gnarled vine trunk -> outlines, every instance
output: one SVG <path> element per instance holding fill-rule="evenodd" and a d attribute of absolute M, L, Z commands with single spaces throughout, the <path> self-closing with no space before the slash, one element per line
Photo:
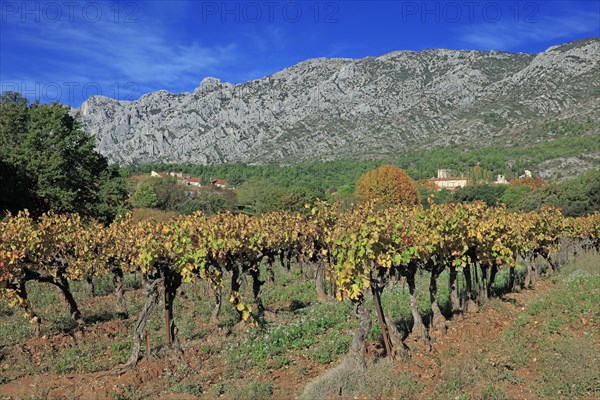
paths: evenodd
<path fill-rule="evenodd" d="M 381 293 L 384 288 L 375 281 L 371 280 L 371 288 L 374 301 L 375 310 L 378 318 L 378 322 L 380 326 L 383 338 L 384 345 L 386 352 L 387 356 L 393 359 L 395 355 L 394 351 L 390 337 L 389 328 L 384 313 L 381 303 Z"/>
<path fill-rule="evenodd" d="M 84 323 L 76 301 L 71 293 L 68 281 L 63 275 L 63 273 L 66 267 L 66 263 L 62 262 L 62 265 L 57 269 L 56 276 L 43 276 L 36 272 L 25 269 L 20 283 L 17 288 L 18 292 L 25 300 L 27 297 L 25 283 L 28 281 L 36 281 L 42 283 L 48 283 L 57 287 L 61 292 L 69 307 L 69 312 L 72 319 L 76 324 L 78 328 L 82 327 Z M 23 307 L 31 313 L 33 313 L 28 300 Z M 38 324 L 41 320 L 35 314 L 31 314 L 35 317 L 32 317 L 34 324 Z M 39 335 L 39 327 L 35 327 L 34 329 Z"/>
<path fill-rule="evenodd" d="M 558 270 L 558 266 L 556 262 L 554 262 L 548 253 L 544 252 L 541 255 L 550 267 L 551 268 L 550 271 L 556 271 Z"/>
<path fill-rule="evenodd" d="M 486 289 L 488 298 L 493 296 L 497 293 L 495 293 L 496 287 L 495 280 L 498 270 L 497 264 L 493 263 L 490 269 L 490 274 L 488 283 Z"/>
<path fill-rule="evenodd" d="M 322 260 L 319 260 L 317 266 L 315 277 L 315 284 L 316 288 L 317 300 L 320 303 L 326 303 L 328 300 L 327 294 L 326 294 L 323 281 L 324 278 L 325 266 Z"/>
<path fill-rule="evenodd" d="M 370 311 L 364 305 L 364 300 L 362 299 L 354 302 L 354 313 L 359 321 L 359 325 L 354 334 L 352 344 L 350 350 L 352 356 L 362 368 L 366 368 L 367 364 L 365 340 L 367 339 L 371 329 L 371 318 Z"/>
<path fill-rule="evenodd" d="M 282 267 L 285 267 L 284 258 L 284 251 L 280 251 L 279 253 L 279 257 L 280 263 Z M 288 270 L 289 272 L 289 268 L 287 268 Z"/>
<path fill-rule="evenodd" d="M 260 294 L 261 288 L 265 281 L 260 279 L 260 272 L 257 265 L 253 265 L 248 272 L 252 279 L 252 286 L 254 299 L 258 312 L 261 313 L 264 311 L 264 308 Z"/>
<path fill-rule="evenodd" d="M 173 315 L 173 308 L 174 300 L 176 296 L 178 288 L 181 286 L 182 280 L 181 275 L 172 271 L 167 265 L 163 269 L 164 299 L 166 332 L 166 347 L 172 349 L 179 349 L 179 341 L 177 335 L 177 330 Z"/>
<path fill-rule="evenodd" d="M 485 262 L 481 262 L 480 264 L 481 280 L 481 285 L 479 293 L 479 299 L 481 304 L 485 304 L 487 302 L 488 298 L 488 280 L 487 273 L 489 265 Z"/>
<path fill-rule="evenodd" d="M 458 286 L 457 272 L 456 267 L 451 265 L 449 268 L 449 286 L 451 306 L 453 314 L 457 314 L 462 312 L 459 293 Z"/>
<path fill-rule="evenodd" d="M 237 294 L 233 298 L 233 305 L 241 320 L 243 320 L 243 311 L 237 308 L 240 301 L 238 295 L 241 286 L 240 279 L 240 270 L 238 266 L 233 263 L 230 263 L 230 269 L 232 274 L 231 281 L 231 294 Z"/>
<path fill-rule="evenodd" d="M 471 271 L 471 265 L 466 265 L 463 270 L 463 274 L 465 279 L 466 292 L 465 294 L 466 298 L 463 306 L 463 310 L 468 313 L 478 312 L 479 308 L 475 300 L 476 297 L 473 288 L 474 284 L 473 283 L 473 277 Z"/>
<path fill-rule="evenodd" d="M 81 314 L 76 301 L 71 292 L 68 280 L 65 278 L 64 274 L 67 268 L 67 261 L 61 258 L 59 258 L 54 261 L 58 264 L 55 277 L 44 277 L 37 280 L 43 283 L 43 281 L 51 283 L 60 289 L 63 296 L 69 307 L 70 316 L 76 324 L 78 328 L 81 328 L 84 324 Z"/>
<path fill-rule="evenodd" d="M 21 281 L 17 286 L 13 288 L 20 299 L 20 306 L 28 317 L 34 329 L 34 335 L 37 339 L 40 335 L 42 319 L 34 312 L 30 302 L 27 296 L 26 281 Z"/>
<path fill-rule="evenodd" d="M 210 322 L 211 323 L 216 325 L 219 321 L 219 316 L 222 303 L 222 292 L 220 287 L 216 285 L 211 285 L 211 288 L 214 296 L 215 302 L 215 304 L 211 313 Z"/>
<path fill-rule="evenodd" d="M 408 359 L 410 356 L 409 347 L 404 343 L 404 339 L 393 320 L 386 315 L 384 315 L 385 320 L 388 330 L 389 336 L 393 351 L 395 355 L 399 354 L 403 359 Z"/>
<path fill-rule="evenodd" d="M 418 309 L 417 303 L 416 292 L 415 278 L 416 266 L 409 265 L 407 269 L 406 278 L 409 289 L 410 299 L 410 308 L 413 319 L 413 323 L 412 334 L 413 338 L 417 340 L 421 338 L 425 344 L 428 352 L 431 351 L 431 346 L 429 337 L 426 326 L 424 324 Z"/>
<path fill-rule="evenodd" d="M 509 278 L 508 289 L 510 292 L 514 292 L 517 287 L 516 278 L 516 274 L 515 267 L 511 265 L 509 269 Z"/>
<path fill-rule="evenodd" d="M 163 283 L 164 278 L 157 278 L 153 279 L 144 277 L 143 279 L 144 293 L 146 297 L 146 302 L 143 308 L 140 312 L 134 333 L 132 349 L 130 356 L 124 367 L 133 367 L 138 363 L 142 342 L 146 334 L 146 325 L 151 316 L 152 312 L 158 303 L 159 297 L 159 285 Z"/>
<path fill-rule="evenodd" d="M 95 296 L 95 288 L 92 276 L 87 276 L 86 279 L 86 289 L 87 293 L 91 296 Z"/>
<path fill-rule="evenodd" d="M 117 313 L 119 315 L 126 318 L 128 314 L 124 301 L 123 276 L 123 271 L 117 267 L 113 267 L 111 270 L 113 283 L 114 287 L 115 301 Z"/>
<path fill-rule="evenodd" d="M 442 269 L 439 265 L 434 265 L 431 271 L 430 276 L 430 283 L 429 287 L 431 308 L 432 308 L 432 321 L 431 326 L 433 330 L 438 330 L 444 333 L 447 331 L 446 320 L 439 307 L 437 283 L 437 279 Z"/>
<path fill-rule="evenodd" d="M 535 256 L 531 253 L 525 255 L 524 261 L 526 268 L 526 272 L 523 287 L 526 288 L 530 288 L 534 287 L 537 280 L 537 269 L 535 263 Z"/>
<path fill-rule="evenodd" d="M 267 282 L 270 283 L 275 283 L 274 266 L 275 258 L 273 254 L 269 252 L 267 259 L 267 268 L 266 266 L 267 274 Z"/>

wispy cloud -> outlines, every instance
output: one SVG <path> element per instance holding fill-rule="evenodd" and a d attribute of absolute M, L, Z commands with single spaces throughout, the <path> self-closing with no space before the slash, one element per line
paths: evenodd
<path fill-rule="evenodd" d="M 264 26 L 258 25 L 252 25 L 242 31 L 242 34 L 249 42 L 253 46 L 260 52 L 263 52 L 284 49 L 286 44 L 285 32 L 281 27 L 273 25 L 268 25 Z"/>
<path fill-rule="evenodd" d="M 566 13 L 562 16 L 553 16 L 541 17 L 533 21 L 524 21 L 516 22 L 508 18 L 497 22 L 478 23 L 473 25 L 460 27 L 459 36 L 460 41 L 468 47 L 475 47 L 479 49 L 496 50 L 512 50 L 525 43 L 529 44 L 566 39 L 576 35 L 588 34 L 594 36 L 599 34 L 600 24 L 597 12 L 575 11 Z"/>
<path fill-rule="evenodd" d="M 40 81 L 44 79 L 48 82 L 65 81 L 86 83 L 93 82 L 104 84 L 133 82 L 143 92 L 159 87 L 168 89 L 191 88 L 197 86 L 204 76 L 217 72 L 222 68 L 235 62 L 237 55 L 237 46 L 233 43 L 210 46 L 205 45 L 199 40 L 173 42 L 170 37 L 169 30 L 149 24 L 118 24 L 101 22 L 93 25 L 83 23 L 51 24 L 29 24 L 10 30 L 10 39 L 34 52 L 38 51 L 37 60 L 43 60 L 44 70 L 14 71 L 13 76 L 2 76 L 3 80 Z"/>

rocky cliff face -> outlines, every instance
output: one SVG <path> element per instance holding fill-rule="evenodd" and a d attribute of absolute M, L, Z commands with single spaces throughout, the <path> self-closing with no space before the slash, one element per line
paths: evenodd
<path fill-rule="evenodd" d="M 527 143 L 526 128 L 548 119 L 577 118 L 600 121 L 600 39 L 595 38 L 553 47 L 540 54 L 444 50 L 402 51 L 361 59 L 311 59 L 260 79 L 237 85 L 221 82 L 215 78 L 205 78 L 193 93 L 173 94 L 163 91 L 148 94 L 133 102 L 119 101 L 104 97 L 90 97 L 78 110 L 85 130 L 96 137 L 98 150 L 112 161 L 124 164 L 148 162 L 165 162 L 211 164 L 231 162 L 258 164 L 272 161 L 290 163 L 313 159 L 325 160 L 346 157 L 380 157 L 417 149 L 458 144 L 481 146 L 492 144 Z"/>

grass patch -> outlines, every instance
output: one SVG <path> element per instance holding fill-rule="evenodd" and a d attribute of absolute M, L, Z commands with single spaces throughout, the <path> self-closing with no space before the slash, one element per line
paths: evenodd
<path fill-rule="evenodd" d="M 362 369 L 350 356 L 340 364 L 325 373 L 308 384 L 300 396 L 300 400 L 309 400 L 337 398 L 348 399 L 359 397 L 373 399 L 385 399 L 392 398 L 407 399 L 418 398 L 422 385 L 418 384 L 414 377 L 408 374 L 397 375 L 394 371 L 394 363 L 386 359 L 370 365 L 366 369 Z"/>
<path fill-rule="evenodd" d="M 561 337 L 553 342 L 547 344 L 548 348 L 540 358 L 541 384 L 537 392 L 544 397 L 560 397 L 573 398 L 600 395 L 600 358 L 598 346 L 588 337 L 571 338 Z"/>
<path fill-rule="evenodd" d="M 54 368 L 54 372 L 58 374 L 65 374 L 71 372 L 95 372 L 100 369 L 95 360 L 94 354 L 89 353 L 79 348 L 72 348 L 63 352 L 53 360 Z"/>
<path fill-rule="evenodd" d="M 262 382 L 255 380 L 250 383 L 246 385 L 239 387 L 234 388 L 228 393 L 226 397 L 230 399 L 238 400 L 242 399 L 253 400 L 268 400 L 272 398 L 273 394 L 273 386 L 271 381 Z"/>
<path fill-rule="evenodd" d="M 541 398 L 585 398 L 600 395 L 600 334 L 596 328 L 600 322 L 600 313 L 598 307 L 600 303 L 600 272 L 597 255 L 580 256 L 574 263 L 565 267 L 549 281 L 550 288 L 536 298 L 503 334 L 496 343 L 492 343 L 489 353 L 496 355 L 496 371 L 488 375 L 488 379 L 493 382 L 497 373 L 500 380 L 513 385 L 523 385 L 525 381 L 513 371 L 523 368 L 533 368 L 539 376 L 534 382 L 527 382 Z M 484 398 L 504 398 L 492 396 L 488 393 Z M 479 371 L 485 371 L 484 367 L 478 366 Z"/>
<path fill-rule="evenodd" d="M 197 384 L 187 383 L 178 383 L 170 388 L 170 391 L 176 393 L 185 393 L 190 394 L 196 396 L 200 396 L 204 393 L 201 386 Z"/>
<path fill-rule="evenodd" d="M 275 366 L 270 360 L 278 356 L 290 353 L 309 353 L 309 357 L 317 362 L 328 363 L 347 351 L 350 341 L 349 331 L 352 326 L 348 319 L 350 312 L 350 306 L 346 303 L 335 303 L 326 305 L 316 305 L 310 308 L 298 310 L 296 319 L 290 323 L 267 326 L 264 331 L 255 331 L 246 336 L 227 350 L 227 355 L 235 368 L 248 368 L 257 367 L 264 370 Z"/>
<path fill-rule="evenodd" d="M 118 389 L 110 395 L 112 399 L 119 400 L 141 400 L 146 397 L 133 385 L 128 385 Z"/>

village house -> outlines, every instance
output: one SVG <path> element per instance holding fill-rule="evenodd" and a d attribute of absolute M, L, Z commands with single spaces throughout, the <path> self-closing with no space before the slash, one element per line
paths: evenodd
<path fill-rule="evenodd" d="M 532 178 L 532 174 L 530 170 L 525 170 L 523 175 L 521 175 L 520 174 L 519 179 Z"/>
<path fill-rule="evenodd" d="M 185 176 L 180 172 L 173 172 L 164 173 L 153 171 L 152 170 L 150 176 L 159 178 L 170 177 L 168 176 L 176 178 L 177 183 L 187 186 L 201 187 L 200 178 L 198 177 Z"/>
<path fill-rule="evenodd" d="M 431 180 L 436 186 L 436 190 L 446 189 L 450 191 L 454 191 L 458 188 L 467 186 L 467 177 L 450 177 L 449 171 L 445 169 L 438 169 L 437 174 L 437 178 L 432 178 Z"/>
<path fill-rule="evenodd" d="M 497 175 L 496 180 L 495 179 L 494 184 L 507 184 L 509 183 L 504 175 Z"/>
<path fill-rule="evenodd" d="M 211 179 L 210 181 L 212 186 L 216 188 L 223 189 L 225 189 L 227 185 L 226 181 L 219 179 Z"/>
<path fill-rule="evenodd" d="M 192 186 L 201 187 L 200 178 L 198 177 L 189 177 L 187 180 L 189 185 Z"/>
<path fill-rule="evenodd" d="M 177 183 L 187 186 L 191 186 L 199 188 L 202 187 L 200 177 L 185 176 L 180 172 L 170 172 L 166 173 L 151 171 L 150 175 L 153 177 L 163 178 L 166 177 L 173 177 L 177 179 Z M 210 183 L 212 188 L 221 189 L 225 189 L 229 188 L 229 187 L 226 181 L 221 179 L 216 179 L 210 178 Z"/>

